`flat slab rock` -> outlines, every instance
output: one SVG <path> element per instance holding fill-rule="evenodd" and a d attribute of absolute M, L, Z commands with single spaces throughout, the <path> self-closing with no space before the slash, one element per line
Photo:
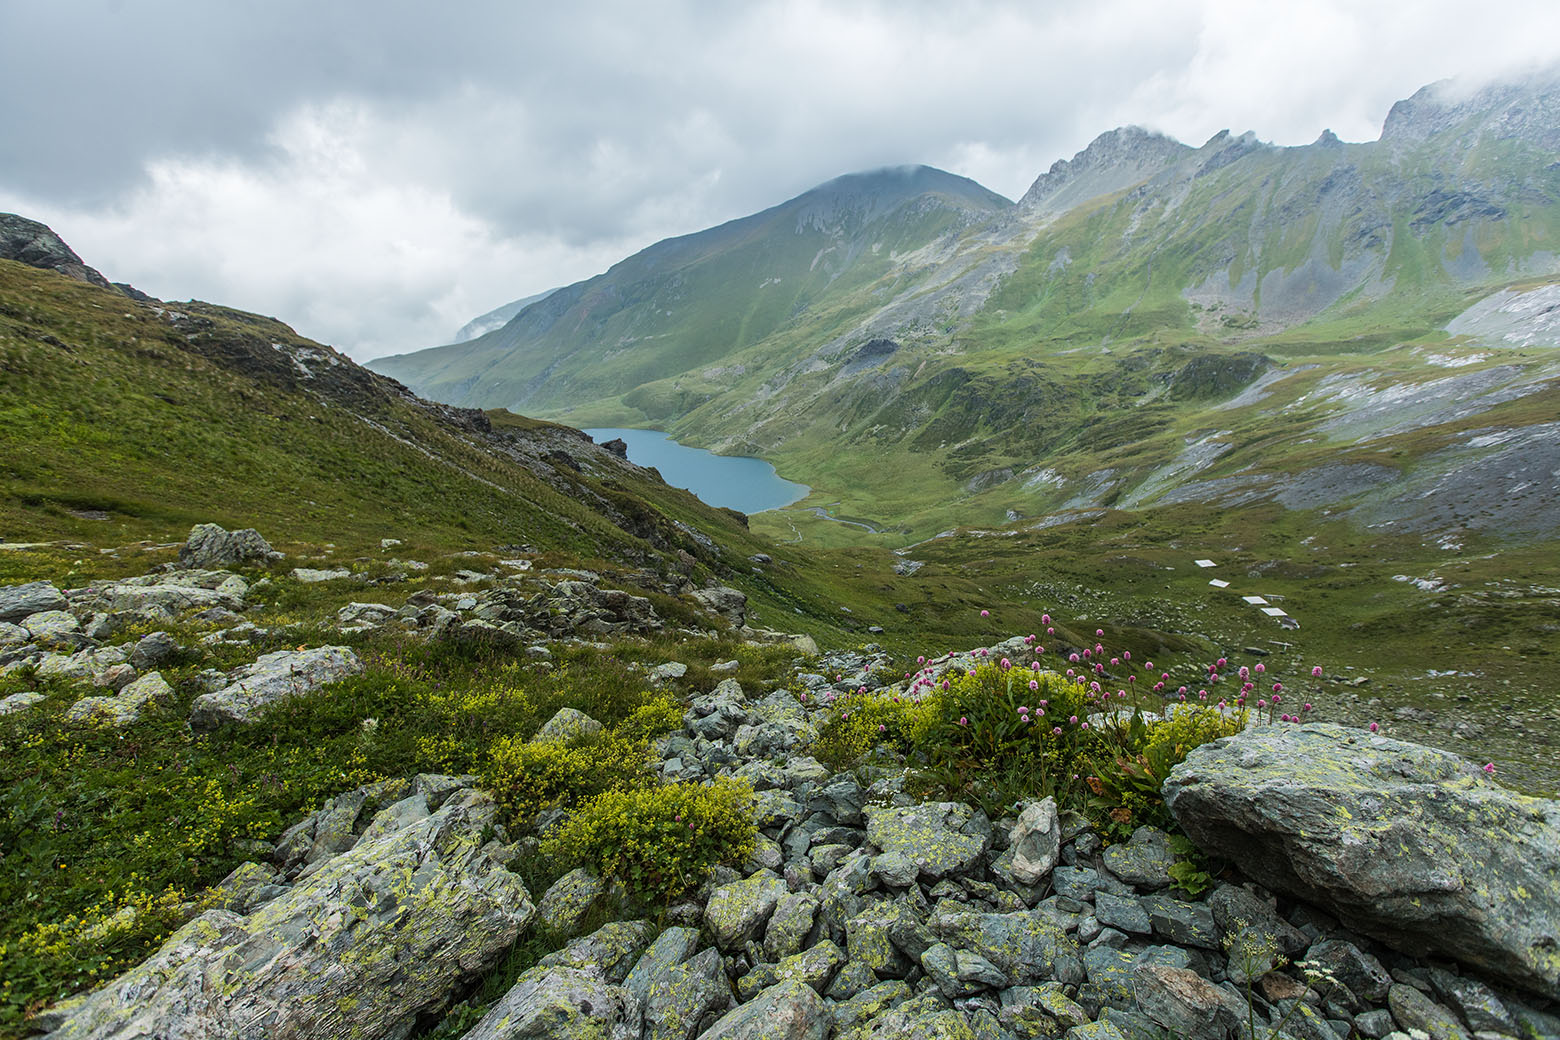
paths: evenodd
<path fill-rule="evenodd" d="M 300 651 L 279 651 L 264 655 L 238 672 L 232 683 L 216 691 L 198 697 L 193 703 L 190 724 L 196 733 L 207 732 L 227 723 L 248 721 L 263 707 L 289 697 L 311 692 L 327 684 L 362 672 L 363 664 L 351 649 L 343 646 L 327 646 Z"/>
<path fill-rule="evenodd" d="M 1332 724 L 1263 727 L 1197 747 L 1164 783 L 1165 804 L 1192 839 L 1206 852 L 1232 860 L 1246 876 L 1266 886 L 1327 908 L 1357 930 L 1415 956 L 1433 950 L 1553 999 L 1560 993 L 1560 802 L 1525 797 L 1500 786 L 1474 765 L 1450 753 Z"/>

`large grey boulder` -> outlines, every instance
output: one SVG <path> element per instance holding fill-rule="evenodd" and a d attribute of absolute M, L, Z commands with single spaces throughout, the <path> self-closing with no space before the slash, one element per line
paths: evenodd
<path fill-rule="evenodd" d="M 454 804 L 403 829 L 362 844 L 326 863 L 319 872 L 244 916 L 225 910 L 208 911 L 175 932 L 155 955 L 114 981 L 55 1013 L 62 1021 L 49 1040 L 129 1040 L 146 1037 L 198 1037 L 225 1040 L 334 1038 L 349 1035 L 372 1039 L 408 1035 L 418 1014 L 442 1008 L 461 984 L 491 968 L 527 925 L 535 911 L 521 879 L 479 850 L 479 839 L 497 813 L 489 800 Z"/>
<path fill-rule="evenodd" d="M 866 808 L 868 841 L 883 852 L 902 852 L 916 864 L 923 878 L 934 880 L 971 871 L 989 847 L 991 836 L 990 822 L 983 815 L 959 802 L 930 802 L 907 807 L 873 806 Z"/>
<path fill-rule="evenodd" d="M 1331 724 L 1263 727 L 1203 745 L 1172 771 L 1164 786 L 1165 802 L 1177 821 L 1204 851 L 1233 861 L 1245 875 L 1268 887 L 1325 907 L 1358 930 L 1409 953 L 1439 952 L 1553 999 L 1560 994 L 1560 803 L 1515 795 L 1454 754 Z"/>
<path fill-rule="evenodd" d="M 260 709 L 283 699 L 311 692 L 327 684 L 363 672 L 363 664 L 349 647 L 327 646 L 301 651 L 279 651 L 261 656 L 251 665 L 239 670 L 229 685 L 199 697 L 193 703 L 190 724 L 196 733 L 208 732 L 228 722 L 248 722 Z"/>
<path fill-rule="evenodd" d="M 639 1010 L 633 997 L 623 988 L 612 985 L 593 972 L 563 967 L 539 967 L 528 970 L 472 1030 L 465 1034 L 464 1040 L 639 1040 Z"/>
<path fill-rule="evenodd" d="M 35 613 L 67 609 L 68 602 L 60 590 L 51 583 L 42 580 L 23 584 L 0 586 L 0 621 L 15 622 Z"/>
<path fill-rule="evenodd" d="M 71 595 L 78 607 L 89 606 L 110 612 L 121 612 L 157 619 L 184 611 L 217 608 L 233 611 L 242 610 L 249 585 L 241 577 L 224 570 L 189 570 L 170 573 L 146 575 L 89 587 Z"/>
<path fill-rule="evenodd" d="M 281 557 L 255 529 L 227 531 L 215 524 L 201 524 L 192 528 L 186 542 L 178 551 L 179 566 L 187 568 L 220 568 L 243 564 L 264 562 Z"/>

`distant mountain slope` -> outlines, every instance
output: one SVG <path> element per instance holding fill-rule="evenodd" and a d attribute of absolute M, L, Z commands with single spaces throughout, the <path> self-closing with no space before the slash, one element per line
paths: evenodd
<path fill-rule="evenodd" d="M 929 170 L 845 178 L 757 216 L 649 248 L 600 277 L 562 291 L 481 340 L 374 363 L 438 399 L 486 404 L 521 403 L 545 416 L 586 423 L 654 426 L 715 449 L 765 456 L 854 514 L 918 537 L 964 523 L 1115 505 L 1144 509 L 1174 501 L 1280 500 L 1297 508 L 1352 508 L 1363 522 L 1415 522 L 1440 531 L 1464 522 L 1510 533 L 1553 529 L 1541 507 L 1560 498 L 1552 487 L 1506 518 L 1480 513 L 1495 461 L 1518 473 L 1513 444 L 1547 458 L 1554 431 L 1476 436 L 1476 424 L 1525 431 L 1554 395 L 1554 359 L 1540 353 L 1505 358 L 1448 343 L 1447 324 L 1482 298 L 1509 290 L 1530 311 L 1560 274 L 1560 70 L 1472 91 L 1439 83 L 1392 107 L 1379 141 L 1348 145 L 1327 132 L 1305 147 L 1278 147 L 1224 131 L 1195 149 L 1138 127 L 1111 131 L 1040 176 L 1017 206 L 999 203 L 968 182 Z M 1286 480 L 1330 463 L 1351 467 L 1382 427 L 1338 416 L 1397 394 L 1416 401 L 1413 426 L 1398 428 L 1393 468 L 1338 470 L 1367 480 L 1319 478 L 1290 494 Z M 1495 349 L 1548 342 L 1532 318 L 1518 315 Z M 1410 497 L 1444 486 L 1447 510 L 1424 512 Z M 1440 408 L 1436 397 L 1472 386 L 1465 407 Z M 1493 319 L 1468 319 L 1450 334 L 1483 334 Z M 1272 437 L 1273 423 L 1297 432 L 1291 440 Z"/>
<path fill-rule="evenodd" d="M 516 300 L 478 316 L 460 328 L 456 333 L 451 342 L 457 344 L 466 342 L 502 327 L 527 306 L 540 301 L 558 290 L 554 288 Z"/>
<path fill-rule="evenodd" d="M 1013 204 L 969 180 L 926 167 L 909 167 L 841 177 L 769 210 L 698 233 L 657 243 L 596 278 L 559 290 L 500 329 L 468 343 L 373 361 L 371 366 L 439 399 L 522 406 L 532 402 L 555 408 L 618 394 L 667 375 L 715 364 L 733 352 L 758 343 L 828 302 L 868 287 L 908 255 L 1013 209 Z"/>

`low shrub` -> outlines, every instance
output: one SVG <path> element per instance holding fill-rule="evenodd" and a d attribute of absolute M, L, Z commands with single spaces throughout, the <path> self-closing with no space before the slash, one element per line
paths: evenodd
<path fill-rule="evenodd" d="M 740 865 L 752 854 L 756 833 L 752 815 L 752 789 L 745 784 L 722 777 L 709 785 L 678 783 L 644 789 L 607 791 L 583 805 L 543 841 L 541 853 L 559 864 L 587 864 L 602 876 L 619 878 L 633 896 L 665 902 L 701 882 L 717 864 Z"/>
<path fill-rule="evenodd" d="M 605 792 L 653 781 L 647 760 L 648 748 L 644 740 L 632 740 L 609 730 L 598 734 L 569 741 L 532 742 L 513 737 L 496 740 L 481 773 L 482 782 L 514 821 L 526 821 L 545 808 L 579 804 Z"/>

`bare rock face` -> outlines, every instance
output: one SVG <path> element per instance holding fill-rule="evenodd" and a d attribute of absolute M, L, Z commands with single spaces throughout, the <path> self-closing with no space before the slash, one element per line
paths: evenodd
<path fill-rule="evenodd" d="M 242 1040 L 361 1037 L 365 1040 L 408 1035 L 418 1014 L 443 1008 L 460 984 L 490 968 L 527 925 L 536 911 L 521 880 L 478 848 L 481 834 L 495 816 L 491 802 L 464 800 L 446 805 L 441 811 L 359 845 L 329 861 L 319 872 L 245 916 L 225 910 L 209 910 L 177 931 L 154 956 L 109 984 L 51 1015 L 60 1022 L 49 1040 L 129 1040 L 145 1036 Z"/>
<path fill-rule="evenodd" d="M 1476 766 L 1450 753 L 1331 724 L 1263 727 L 1197 747 L 1164 783 L 1165 804 L 1192 839 L 1206 852 L 1231 860 L 1247 876 L 1269 888 L 1323 906 L 1356 929 L 1410 954 L 1436 951 L 1553 999 L 1560 993 L 1560 803 L 1517 795 L 1486 777 Z"/>

